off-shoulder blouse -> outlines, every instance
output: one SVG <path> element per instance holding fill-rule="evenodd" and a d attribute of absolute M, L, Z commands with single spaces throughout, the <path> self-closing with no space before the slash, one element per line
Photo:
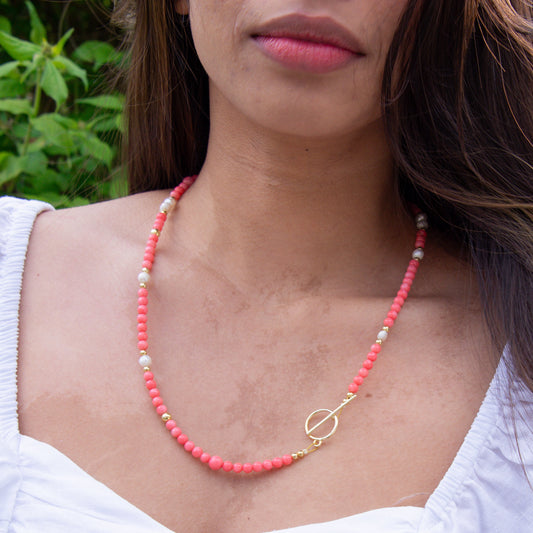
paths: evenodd
<path fill-rule="evenodd" d="M 168 529 L 93 478 L 54 447 L 19 433 L 17 412 L 17 358 L 21 283 L 29 237 L 36 215 L 52 207 L 41 202 L 2 198 L 0 202 L 0 436 L 0 532 L 23 533 L 172 533 Z M 533 533 L 533 491 L 527 478 L 533 483 L 533 394 L 520 383 L 512 382 L 510 395 L 505 353 L 475 420 L 450 468 L 424 507 L 405 507 L 383 508 L 324 523 L 308 524 L 282 531 L 290 533 Z"/>

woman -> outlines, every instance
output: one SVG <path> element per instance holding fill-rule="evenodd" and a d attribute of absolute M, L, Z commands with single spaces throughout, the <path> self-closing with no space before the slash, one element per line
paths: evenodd
<path fill-rule="evenodd" d="M 405 532 L 528 531 L 533 522 L 531 408 L 533 384 L 532 331 L 532 79 L 531 8 L 523 1 L 315 0 L 179 0 L 123 2 L 117 13 L 133 31 L 129 95 L 129 155 L 131 190 L 142 194 L 94 206 L 39 215 L 34 224 L 25 264 L 26 242 L 41 203 L 5 202 L 3 310 L 5 315 L 1 408 L 2 523 L 10 531 L 268 531 L 272 530 Z M 176 198 L 189 188 L 173 213 L 168 188 L 197 172 L 173 193 Z M 18 420 L 15 380 L 18 348 Z M 24 267 L 18 323 L 19 288 Z"/>

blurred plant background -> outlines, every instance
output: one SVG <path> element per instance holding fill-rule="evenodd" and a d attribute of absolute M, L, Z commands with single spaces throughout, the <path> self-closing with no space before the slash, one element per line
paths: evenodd
<path fill-rule="evenodd" d="M 119 51 L 120 37 L 108 22 L 113 0 L 69 0 L 59 1 L 0 0 L 0 193 L 44 200 L 58 207 L 69 207 L 117 197 L 127 193 L 124 169 L 120 166 L 120 143 L 123 130 L 123 96 L 117 88 L 116 80 L 123 57 Z"/>

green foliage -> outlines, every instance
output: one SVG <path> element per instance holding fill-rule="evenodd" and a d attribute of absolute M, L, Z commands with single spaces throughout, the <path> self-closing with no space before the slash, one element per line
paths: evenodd
<path fill-rule="evenodd" d="M 115 197 L 125 192 L 125 177 L 117 162 L 118 143 L 122 130 L 123 95 L 118 93 L 102 94 L 102 87 L 105 83 L 105 73 L 117 66 L 121 59 L 120 55 L 111 44 L 95 40 L 89 40 L 81 44 L 68 56 L 65 48 L 75 30 L 68 30 L 54 45 L 48 41 L 46 25 L 42 22 L 33 4 L 28 0 L 26 4 L 30 23 L 28 40 L 11 34 L 12 24 L 8 18 L 0 16 L 0 50 L 4 51 L 8 60 L 0 65 L 0 192 L 48 201 L 58 207 L 81 205 L 93 201 Z"/>

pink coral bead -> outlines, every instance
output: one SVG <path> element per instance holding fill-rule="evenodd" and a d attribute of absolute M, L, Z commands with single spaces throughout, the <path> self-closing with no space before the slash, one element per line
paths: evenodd
<path fill-rule="evenodd" d="M 283 462 L 281 458 L 279 457 L 277 457 L 272 460 L 272 463 L 275 468 L 280 468 L 283 466 Z"/>
<path fill-rule="evenodd" d="M 251 463 L 244 463 L 243 466 L 243 472 L 247 473 L 251 473 L 253 469 L 253 467 Z"/>
<path fill-rule="evenodd" d="M 233 468 L 233 463 L 229 461 L 225 461 L 222 467 L 225 472 L 230 472 Z"/>
<path fill-rule="evenodd" d="M 233 469 L 235 473 L 239 473 L 242 472 L 243 466 L 241 463 L 234 463 L 233 468 Z"/>
<path fill-rule="evenodd" d="M 219 470 L 223 465 L 223 460 L 218 456 L 213 456 L 209 461 L 209 467 L 213 470 Z"/>
<path fill-rule="evenodd" d="M 177 442 L 181 445 L 183 445 L 189 440 L 187 435 L 182 433 L 177 437 Z"/>
<path fill-rule="evenodd" d="M 292 464 L 293 460 L 291 455 L 289 454 L 287 454 L 282 456 L 282 461 L 285 466 L 288 466 Z"/>
<path fill-rule="evenodd" d="M 185 451 L 190 452 L 192 452 L 195 447 L 195 443 L 189 440 L 184 445 L 184 447 Z"/>
<path fill-rule="evenodd" d="M 197 446 L 195 447 L 194 447 L 191 453 L 193 457 L 198 458 L 199 458 L 202 456 L 203 452 L 202 448 Z"/>
<path fill-rule="evenodd" d="M 172 437 L 177 439 L 182 434 L 182 430 L 178 427 L 173 427 L 170 431 L 170 433 Z"/>
<path fill-rule="evenodd" d="M 260 472 L 263 468 L 263 466 L 261 462 L 254 462 L 252 466 L 254 471 L 256 472 Z"/>

